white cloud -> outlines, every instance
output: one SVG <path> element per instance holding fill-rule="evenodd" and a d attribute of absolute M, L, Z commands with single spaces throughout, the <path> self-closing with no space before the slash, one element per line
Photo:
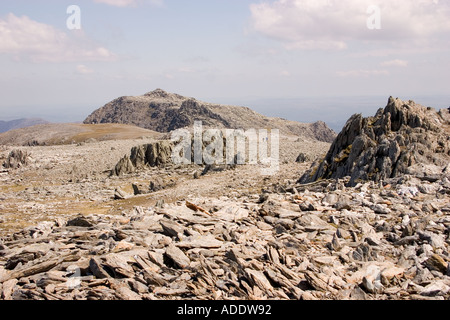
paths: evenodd
<path fill-rule="evenodd" d="M 141 3 L 148 3 L 152 5 L 161 7 L 164 3 L 164 0 L 94 0 L 94 2 L 99 3 L 105 4 L 118 7 L 134 7 Z"/>
<path fill-rule="evenodd" d="M 408 65 L 408 61 L 398 59 L 394 59 L 396 60 L 385 61 L 380 64 L 380 66 L 385 67 L 407 67 Z"/>
<path fill-rule="evenodd" d="M 101 61 L 107 61 L 116 60 L 117 56 L 104 47 L 95 44 L 84 36 L 82 32 L 76 32 L 72 31 L 71 34 L 65 32 L 57 29 L 53 26 L 35 21 L 26 16 L 18 17 L 11 13 L 4 19 L 0 19 L 0 54 L 6 54 L 10 55 L 16 60 L 28 60 L 36 62 Z"/>
<path fill-rule="evenodd" d="M 251 25 L 255 31 L 267 37 L 280 41 L 289 49 L 346 49 L 351 41 L 405 41 L 422 42 L 434 38 L 448 39 L 448 32 L 450 32 L 450 1 L 428 0 L 279 0 L 270 2 L 266 1 L 250 5 L 251 15 Z M 372 5 L 377 5 L 381 11 L 381 30 L 368 30 L 367 21 L 371 15 L 366 10 Z"/>
<path fill-rule="evenodd" d="M 370 70 L 361 69 L 357 70 L 354 70 L 337 72 L 337 75 L 344 78 L 353 77 L 362 77 L 367 78 L 373 76 L 378 76 L 389 75 L 389 71 L 385 70 L 376 70 L 378 69 Z"/>
<path fill-rule="evenodd" d="M 77 73 L 85 75 L 88 74 L 92 74 L 94 71 L 86 66 L 82 64 L 81 64 L 79 65 L 78 65 L 76 69 L 77 69 Z"/>

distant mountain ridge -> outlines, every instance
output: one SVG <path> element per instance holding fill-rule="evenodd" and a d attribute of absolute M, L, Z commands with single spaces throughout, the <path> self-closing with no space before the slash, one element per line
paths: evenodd
<path fill-rule="evenodd" d="M 129 96 L 117 98 L 91 114 L 83 123 L 88 124 L 116 123 L 133 125 L 158 132 L 165 133 L 181 128 L 193 126 L 195 121 L 202 121 L 204 127 L 239 129 L 259 129 L 264 128 L 279 129 L 281 133 L 295 135 L 326 142 L 332 142 L 336 136 L 335 132 L 328 127 L 324 122 L 304 123 L 277 118 L 270 118 L 262 115 L 246 107 L 223 105 L 199 101 L 193 98 L 185 97 L 178 94 L 166 92 L 160 88 L 140 96 L 133 97 Z"/>
<path fill-rule="evenodd" d="M 0 133 L 6 132 L 11 130 L 29 127 L 36 125 L 43 124 L 47 124 L 51 123 L 47 121 L 39 118 L 22 118 L 24 119 L 19 119 L 8 121 L 1 121 L 0 119 Z"/>

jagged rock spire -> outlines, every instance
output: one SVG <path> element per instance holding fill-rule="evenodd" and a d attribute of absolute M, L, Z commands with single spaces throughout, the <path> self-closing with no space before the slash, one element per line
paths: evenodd
<path fill-rule="evenodd" d="M 307 183 L 323 179 L 351 177 L 349 185 L 354 187 L 358 182 L 369 180 L 378 181 L 396 177 L 406 174 L 413 174 L 424 171 L 414 169 L 415 167 L 428 166 L 437 175 L 450 161 L 450 140 L 448 134 L 450 123 L 443 113 L 417 104 L 412 101 L 405 102 L 397 98 L 390 97 L 386 108 L 378 110 L 374 117 L 363 118 L 361 114 L 354 115 L 349 119 L 344 128 L 335 140 L 325 158 L 314 164 L 300 179 L 300 183 Z"/>

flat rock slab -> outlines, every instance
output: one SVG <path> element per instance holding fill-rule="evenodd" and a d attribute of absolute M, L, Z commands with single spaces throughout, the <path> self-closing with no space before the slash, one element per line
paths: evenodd
<path fill-rule="evenodd" d="M 214 213 L 214 217 L 221 220 L 228 221 L 239 221 L 249 216 L 249 211 L 238 206 L 228 206 Z"/>
<path fill-rule="evenodd" d="M 167 248 L 165 252 L 166 257 L 170 259 L 175 265 L 182 269 L 188 268 L 191 262 L 190 260 L 181 249 L 172 244 L 167 247 Z"/>
<path fill-rule="evenodd" d="M 211 235 L 207 235 L 209 236 L 194 236 L 188 237 L 182 240 L 181 242 L 175 243 L 176 246 L 180 248 L 192 249 L 195 248 L 219 248 L 223 246 L 223 242 L 218 240 L 213 236 Z"/>

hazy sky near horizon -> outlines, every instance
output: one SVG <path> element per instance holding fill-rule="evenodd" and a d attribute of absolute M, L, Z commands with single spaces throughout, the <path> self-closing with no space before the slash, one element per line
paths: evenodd
<path fill-rule="evenodd" d="M 294 102 L 307 97 L 311 101 L 319 101 L 322 109 L 310 117 L 337 119 L 346 116 L 345 97 L 366 96 L 384 97 L 383 102 L 391 95 L 405 99 L 437 96 L 450 97 L 450 0 L 174 0 L 35 0 L 3 0 L 0 9 L 0 119 L 11 119 L 31 115 L 63 120 L 81 120 L 94 110 L 117 97 L 127 95 L 139 95 L 158 88 L 211 102 L 244 104 L 253 101 L 274 101 L 273 106 L 264 105 L 263 109 L 272 115 L 289 116 L 301 121 L 301 109 L 307 105 Z M 331 97 L 343 97 L 339 109 L 325 103 Z M 70 4 L 80 7 L 79 17 L 66 12 Z M 66 22 L 76 22 L 72 17 L 79 18 L 81 29 L 69 29 Z M 292 101 L 290 105 L 276 103 L 277 99 Z"/>

